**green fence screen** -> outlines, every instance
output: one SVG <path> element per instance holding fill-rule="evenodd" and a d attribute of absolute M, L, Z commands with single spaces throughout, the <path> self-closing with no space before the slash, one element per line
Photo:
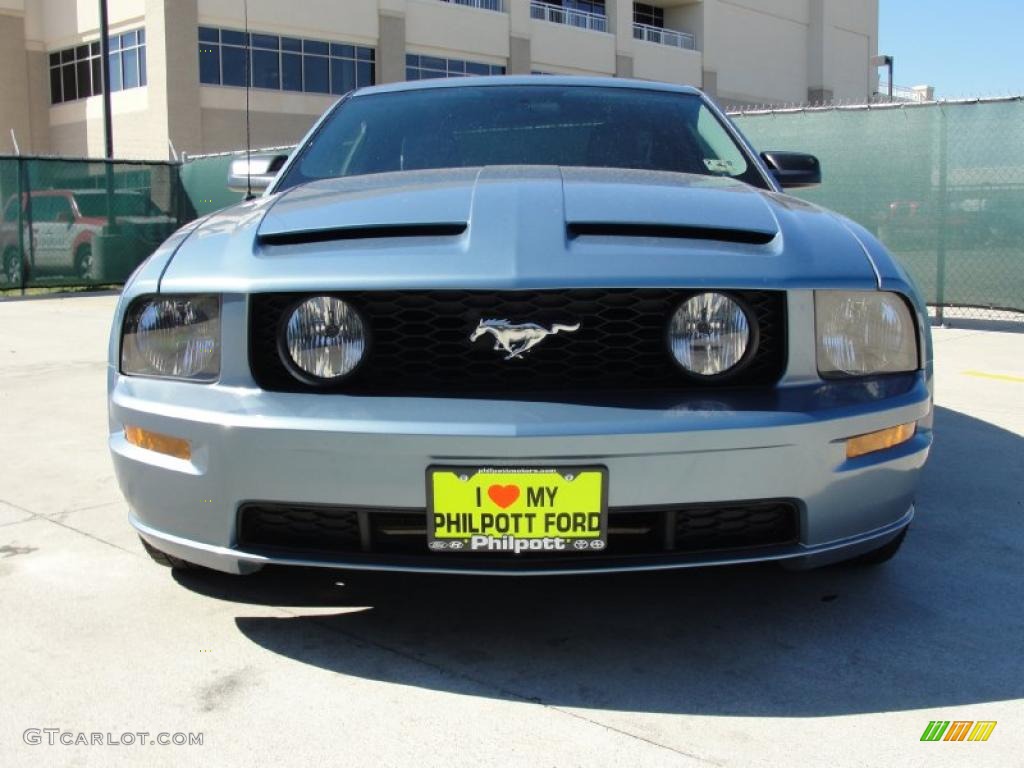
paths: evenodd
<path fill-rule="evenodd" d="M 757 149 L 790 149 L 811 152 L 821 159 L 825 182 L 819 187 L 795 192 L 801 197 L 847 215 L 878 235 L 913 276 L 930 304 L 1024 311 L 1024 102 L 1019 99 L 877 107 L 848 107 L 749 113 L 732 116 Z"/>
<path fill-rule="evenodd" d="M 962 103 L 760 111 L 733 116 L 757 149 L 797 149 L 820 156 L 825 180 L 819 188 L 796 191 L 800 196 L 850 216 L 878 235 L 907 267 L 931 304 L 1024 311 L 1024 103 L 1020 98 Z M 119 283 L 176 227 L 194 218 L 239 201 L 242 196 L 226 189 L 227 168 L 235 155 L 193 158 L 182 164 L 0 157 L 0 253 L 4 254 L 0 290 L 44 285 L 65 286 Z"/>
<path fill-rule="evenodd" d="M 65 287 L 119 284 L 173 231 L 196 216 L 194 208 L 180 183 L 180 169 L 176 164 L 47 158 L 0 157 L 0 255 L 2 259 L 0 290 L 55 286 Z"/>
<path fill-rule="evenodd" d="M 247 155 L 243 149 L 238 151 L 188 157 L 181 167 L 181 179 L 186 192 L 197 214 L 201 216 L 244 200 L 244 193 L 233 191 L 227 188 L 226 183 L 230 166 L 233 160 L 243 158 Z M 293 145 L 267 148 L 253 149 L 252 153 L 270 153 L 288 155 L 294 149 Z"/>
<path fill-rule="evenodd" d="M 197 214 L 201 216 L 242 201 L 245 194 L 231 191 L 227 188 L 226 182 L 230 165 L 233 159 L 244 156 L 244 152 L 203 156 L 187 160 L 181 167 L 181 177 L 182 183 Z"/>

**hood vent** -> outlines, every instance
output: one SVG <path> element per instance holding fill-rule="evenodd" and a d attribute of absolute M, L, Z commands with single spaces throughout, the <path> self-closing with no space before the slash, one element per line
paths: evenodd
<path fill-rule="evenodd" d="M 567 226 L 569 238 L 585 236 L 688 239 L 705 240 L 736 243 L 763 245 L 771 242 L 776 235 L 766 232 L 746 229 L 638 223 L 574 222 Z"/>
<path fill-rule="evenodd" d="M 412 224 L 342 227 L 262 234 L 258 237 L 260 244 L 277 246 L 363 239 L 383 239 L 425 237 L 445 237 L 461 235 L 468 226 L 464 223 L 438 223 L 436 224 Z"/>

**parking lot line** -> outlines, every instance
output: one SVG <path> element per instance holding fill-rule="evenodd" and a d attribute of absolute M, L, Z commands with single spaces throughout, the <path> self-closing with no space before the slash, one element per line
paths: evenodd
<path fill-rule="evenodd" d="M 969 370 L 963 372 L 963 375 L 979 378 L 991 379 L 1016 383 L 1024 383 L 1024 377 L 1005 374 L 988 373 L 980 371 Z"/>

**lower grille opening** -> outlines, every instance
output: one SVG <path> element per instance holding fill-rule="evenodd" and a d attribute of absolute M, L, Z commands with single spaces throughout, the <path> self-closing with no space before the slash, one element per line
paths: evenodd
<path fill-rule="evenodd" d="M 408 512 L 393 514 L 374 512 L 369 518 L 371 551 L 399 554 L 421 554 L 427 552 L 426 512 Z"/>
<path fill-rule="evenodd" d="M 466 566 L 502 563 L 556 561 L 569 565 L 573 562 L 714 552 L 790 544 L 799 540 L 799 514 L 796 502 L 786 500 L 609 509 L 608 518 L 608 546 L 605 551 L 565 554 L 530 552 L 501 558 L 479 553 L 431 553 L 427 547 L 427 518 L 424 510 L 350 507 L 327 505 L 254 502 L 243 504 L 239 511 L 237 546 L 247 551 L 325 559 L 338 555 L 365 557 L 371 563 L 374 555 L 412 558 L 423 566 L 455 560 Z"/>
<path fill-rule="evenodd" d="M 357 510 L 316 505 L 292 504 L 249 504 L 240 509 L 238 533 L 239 544 L 261 546 L 282 547 L 298 551 L 353 552 L 362 550 L 359 516 Z"/>
<path fill-rule="evenodd" d="M 674 518 L 672 525 L 675 551 L 690 552 L 759 546 L 766 543 L 777 543 L 795 540 L 797 522 L 794 506 L 782 503 L 767 503 L 763 504 L 740 504 L 707 508 L 689 508 L 669 512 Z"/>

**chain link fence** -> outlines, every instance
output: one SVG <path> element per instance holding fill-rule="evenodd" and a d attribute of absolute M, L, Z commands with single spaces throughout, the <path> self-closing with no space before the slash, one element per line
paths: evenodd
<path fill-rule="evenodd" d="M 911 273 L 940 320 L 951 316 L 1024 320 L 1024 285 L 1024 102 L 1020 97 L 965 102 L 760 110 L 733 114 L 734 120 L 758 149 L 791 149 L 815 153 L 822 162 L 824 182 L 820 187 L 796 191 L 798 196 L 849 216 L 876 234 Z"/>
<path fill-rule="evenodd" d="M 17 157 L 0 157 L 0 291 L 52 288 L 90 287 L 123 283 L 139 263 L 178 227 L 195 217 L 195 210 L 181 183 L 179 165 L 168 163 Z"/>

